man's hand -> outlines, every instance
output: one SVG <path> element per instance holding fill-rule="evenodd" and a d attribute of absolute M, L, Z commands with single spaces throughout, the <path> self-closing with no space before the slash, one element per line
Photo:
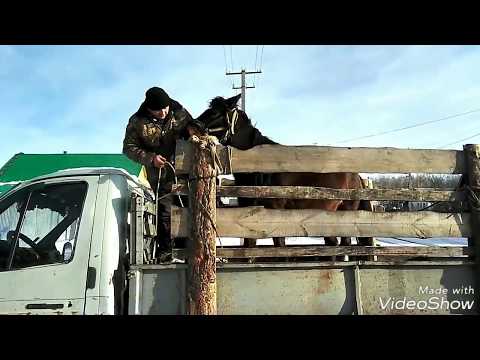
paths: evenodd
<path fill-rule="evenodd" d="M 196 129 L 198 128 L 193 127 L 189 125 L 188 124 L 187 129 L 189 136 L 197 135 L 198 137 L 199 131 Z"/>
<path fill-rule="evenodd" d="M 163 168 L 166 162 L 166 160 L 163 156 L 159 155 L 157 155 L 153 157 L 153 166 L 157 168 Z"/>

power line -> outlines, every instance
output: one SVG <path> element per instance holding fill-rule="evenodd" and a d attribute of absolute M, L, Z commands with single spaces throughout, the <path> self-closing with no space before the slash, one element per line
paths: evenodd
<path fill-rule="evenodd" d="M 344 140 L 334 143 L 337 144 L 359 140 L 384 135 L 401 131 L 433 123 L 442 121 L 469 114 L 480 111 L 480 109 L 475 109 L 470 111 L 449 116 L 440 119 L 432 120 L 412 125 L 400 128 L 390 130 L 372 134 Z"/>
<path fill-rule="evenodd" d="M 231 71 L 233 71 L 233 48 L 232 50 L 233 46 L 231 44 L 230 47 L 230 55 L 231 67 Z M 232 87 L 236 86 L 234 85 L 234 81 L 232 78 Z"/>
<path fill-rule="evenodd" d="M 461 139 L 457 141 L 446 144 L 439 147 L 437 148 L 440 149 L 445 148 L 445 147 L 456 144 L 462 142 L 466 140 L 469 140 L 475 137 L 480 136 L 480 132 L 471 136 Z"/>
<path fill-rule="evenodd" d="M 224 58 L 225 64 L 225 72 L 228 72 L 227 63 L 226 52 L 225 45 L 223 45 Z"/>
<path fill-rule="evenodd" d="M 225 73 L 229 72 L 228 71 L 228 67 L 227 52 L 226 47 L 227 46 L 223 45 L 224 58 L 225 64 Z M 226 80 L 229 85 L 229 79 L 227 78 Z M 233 87 L 233 83 L 232 81 L 232 85 Z"/>
<path fill-rule="evenodd" d="M 257 63 L 258 51 L 258 47 L 259 47 L 257 44 L 256 49 L 255 63 L 254 68 L 255 70 L 259 70 L 257 68 Z M 253 86 L 255 86 L 256 78 L 256 74 L 254 74 L 254 79 Z"/>
<path fill-rule="evenodd" d="M 259 71 L 261 71 L 262 68 L 263 56 L 264 45 L 262 45 L 261 55 L 260 60 L 260 67 Z"/>
<path fill-rule="evenodd" d="M 263 54 L 264 45 L 262 45 L 262 47 L 260 59 L 260 66 L 258 70 L 261 74 L 262 70 Z M 257 49 L 258 51 L 258 47 L 257 45 Z M 255 80 L 255 77 L 254 78 Z"/>

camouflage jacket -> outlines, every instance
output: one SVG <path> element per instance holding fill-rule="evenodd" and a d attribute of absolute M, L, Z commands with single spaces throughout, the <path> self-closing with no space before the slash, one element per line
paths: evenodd
<path fill-rule="evenodd" d="M 143 103 L 135 114 L 130 117 L 126 130 L 123 145 L 123 153 L 130 159 L 147 167 L 153 167 L 152 160 L 157 153 L 161 155 L 171 162 L 173 161 L 176 141 L 180 138 L 188 139 L 188 135 L 186 125 L 193 120 L 188 111 L 179 103 L 172 99 L 170 106 L 170 110 L 166 118 L 162 120 L 158 120 L 150 116 Z"/>

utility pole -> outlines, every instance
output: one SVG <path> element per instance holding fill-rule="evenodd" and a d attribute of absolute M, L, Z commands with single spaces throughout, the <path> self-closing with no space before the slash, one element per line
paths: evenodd
<path fill-rule="evenodd" d="M 241 97 L 242 101 L 241 106 L 241 111 L 242 109 L 245 113 L 245 105 L 246 89 L 253 88 L 255 88 L 255 86 L 246 86 L 246 83 L 245 78 L 246 74 L 254 74 L 261 73 L 261 71 L 250 71 L 248 72 L 243 69 L 242 68 L 241 72 L 226 72 L 226 75 L 241 75 L 241 87 L 238 87 L 232 86 L 233 89 L 241 89 Z"/>
<path fill-rule="evenodd" d="M 226 75 L 241 75 L 241 88 L 233 86 L 231 87 L 234 89 L 241 89 L 241 97 L 242 101 L 241 106 L 241 110 L 245 112 L 245 105 L 246 89 L 251 88 L 255 88 L 255 86 L 246 86 L 246 83 L 245 78 L 246 74 L 254 74 L 261 73 L 261 71 L 254 71 L 248 72 L 243 69 L 242 68 L 241 72 L 226 72 Z M 240 239 L 240 246 L 244 246 L 245 241 L 244 239 Z"/>

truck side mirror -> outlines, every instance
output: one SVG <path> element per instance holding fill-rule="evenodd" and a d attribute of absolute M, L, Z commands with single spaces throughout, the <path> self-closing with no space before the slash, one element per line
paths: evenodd
<path fill-rule="evenodd" d="M 62 256 L 63 260 L 65 263 L 69 262 L 72 256 L 73 248 L 72 244 L 70 242 L 66 242 L 63 247 Z"/>

